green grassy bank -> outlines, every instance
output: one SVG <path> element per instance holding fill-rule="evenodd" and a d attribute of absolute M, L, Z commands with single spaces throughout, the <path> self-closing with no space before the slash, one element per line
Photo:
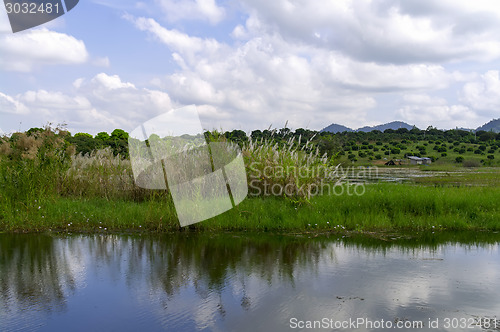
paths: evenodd
<path fill-rule="evenodd" d="M 191 226 L 191 229 L 210 231 L 245 231 L 319 232 L 378 231 L 411 231 L 474 230 L 500 231 L 500 187 L 495 186 L 459 187 L 380 183 L 365 186 L 363 195 L 349 195 L 346 191 L 341 195 L 330 194 L 313 197 L 309 203 L 298 204 L 292 200 L 281 197 L 262 197 L 248 198 L 235 208 L 219 216 Z M 172 202 L 163 196 L 137 202 L 127 200 L 98 198 L 57 197 L 41 201 L 26 207 L 8 211 L 1 211 L 0 222 L 0 231 L 7 232 L 67 231 L 74 232 L 85 232 L 146 231 L 153 232 L 176 231 L 180 229 Z"/>
<path fill-rule="evenodd" d="M 498 205 L 500 198 L 500 168 L 468 168 L 446 165 L 434 165 L 420 170 L 435 170 L 428 176 L 416 177 L 403 184 L 375 183 L 357 187 L 349 187 L 345 184 L 333 191 L 324 190 L 322 195 L 316 195 L 314 188 L 335 183 L 343 172 L 336 173 L 338 160 L 324 155 L 308 140 L 304 144 L 300 136 L 283 141 L 252 140 L 242 145 L 242 154 L 246 167 L 249 197 L 235 208 L 221 215 L 189 227 L 196 230 L 213 231 L 344 232 L 398 231 L 475 230 L 500 231 L 500 212 Z M 48 129 L 31 134 L 21 133 L 0 140 L 0 232 L 39 232 L 43 231 L 102 232 L 146 231 L 151 232 L 179 231 L 180 227 L 170 195 L 167 190 L 150 190 L 139 187 L 133 174 L 130 160 L 114 153 L 109 147 L 86 155 L 76 155 L 66 138 L 67 133 Z M 262 189 L 271 187 L 286 188 L 282 197 L 267 196 Z M 224 142 L 224 138 L 213 136 L 212 142 Z"/>

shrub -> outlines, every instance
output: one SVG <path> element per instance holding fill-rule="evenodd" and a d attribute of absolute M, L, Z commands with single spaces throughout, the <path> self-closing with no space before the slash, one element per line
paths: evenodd
<path fill-rule="evenodd" d="M 466 167 L 478 167 L 482 164 L 476 160 L 464 160 L 463 162 L 463 166 Z"/>
<path fill-rule="evenodd" d="M 458 163 L 462 163 L 464 161 L 464 157 L 462 156 L 457 156 L 455 160 L 457 164 Z"/>

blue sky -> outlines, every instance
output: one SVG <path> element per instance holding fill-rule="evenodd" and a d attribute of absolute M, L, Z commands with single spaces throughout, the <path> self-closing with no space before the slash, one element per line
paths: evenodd
<path fill-rule="evenodd" d="M 64 122 L 70 131 L 95 133 L 120 128 L 130 131 L 141 123 L 171 109 L 196 104 L 205 128 L 254 130 L 287 125 L 293 129 L 301 127 L 318 130 L 334 122 L 356 128 L 400 119 L 423 129 L 430 125 L 440 128 L 477 127 L 500 115 L 500 7 L 496 1 L 366 0 L 307 1 L 277 0 L 273 1 L 257 0 L 157 0 L 140 2 L 128 0 L 83 0 L 68 14 L 41 26 L 15 34 L 11 32 L 5 8 L 0 9 L 0 128 L 5 133 Z"/>

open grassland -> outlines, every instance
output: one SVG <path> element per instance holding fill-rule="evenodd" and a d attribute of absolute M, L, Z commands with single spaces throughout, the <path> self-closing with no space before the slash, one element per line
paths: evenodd
<path fill-rule="evenodd" d="M 485 144 L 435 141 L 431 140 L 411 141 L 402 140 L 389 142 L 371 141 L 359 142 L 350 146 L 344 147 L 344 150 L 339 160 L 344 163 L 353 163 L 356 165 L 382 165 L 389 160 L 402 160 L 404 164 L 408 161 L 405 156 L 411 156 L 428 157 L 433 159 L 433 166 L 442 167 L 465 166 L 465 167 L 485 165 L 486 166 L 500 166 L 500 150 L 497 143 Z"/>

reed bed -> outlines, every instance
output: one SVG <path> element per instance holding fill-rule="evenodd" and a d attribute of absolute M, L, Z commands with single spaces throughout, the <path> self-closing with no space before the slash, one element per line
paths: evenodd
<path fill-rule="evenodd" d="M 295 136 L 284 141 L 266 140 L 251 140 L 243 146 L 243 153 L 247 170 L 249 194 L 253 196 L 279 196 L 277 193 L 287 197 L 307 201 L 311 198 L 312 192 L 315 188 L 333 180 L 330 176 L 335 169 L 327 154 L 320 155 L 318 148 L 312 144 L 313 137 L 305 142 L 301 142 L 301 135 L 295 142 Z"/>
<path fill-rule="evenodd" d="M 138 201 L 142 200 L 149 196 L 147 190 L 139 187 L 135 184 L 130 162 L 130 160 L 124 159 L 119 155 L 114 155 L 110 147 L 95 151 L 88 155 L 73 155 L 71 158 L 71 165 L 66 171 L 60 194 L 72 197 L 102 197 L 108 199 L 128 199 Z"/>

